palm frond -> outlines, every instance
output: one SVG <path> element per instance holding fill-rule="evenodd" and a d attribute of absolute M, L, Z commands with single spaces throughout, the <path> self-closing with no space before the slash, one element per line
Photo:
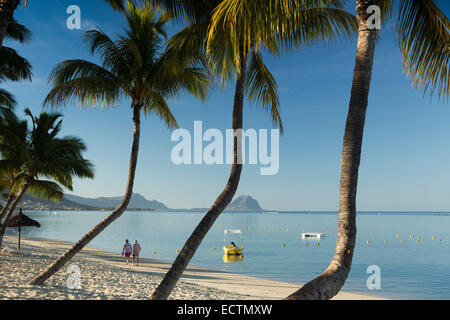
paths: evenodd
<path fill-rule="evenodd" d="M 31 81 L 32 74 L 31 70 L 32 68 L 30 63 L 24 58 L 19 55 L 16 50 L 4 46 L 0 48 L 0 82 L 6 80 L 16 81 L 23 80 L 27 80 Z"/>
<path fill-rule="evenodd" d="M 166 101 L 162 95 L 157 92 L 152 92 L 147 95 L 147 97 L 144 101 L 143 107 L 145 115 L 153 114 L 157 115 L 160 119 L 164 121 L 168 128 L 177 128 L 178 124 L 169 107 Z"/>
<path fill-rule="evenodd" d="M 44 180 L 33 180 L 29 183 L 29 187 L 27 193 L 33 197 L 47 200 L 51 200 L 59 202 L 64 196 L 64 192 L 62 188 L 56 183 L 52 181 Z"/>
<path fill-rule="evenodd" d="M 6 32 L 5 37 L 11 39 L 19 41 L 21 43 L 27 43 L 31 41 L 32 36 L 32 32 L 25 26 L 19 23 L 14 19 L 14 20 L 9 23 Z"/>
<path fill-rule="evenodd" d="M 207 95 L 210 82 L 209 74 L 206 72 L 204 68 L 192 67 L 188 67 L 174 72 L 170 69 L 154 74 L 149 80 L 151 84 L 148 90 L 148 92 L 154 91 L 159 92 L 162 96 L 174 98 L 178 97 L 182 92 L 189 93 L 196 97 L 200 98 L 204 101 Z"/>
<path fill-rule="evenodd" d="M 259 0 L 224 0 L 215 8 L 208 35 L 208 46 L 215 37 L 222 37 L 223 32 L 227 34 L 232 47 L 235 64 L 239 66 L 240 50 L 248 52 L 252 49 L 257 51 L 263 46 L 278 54 L 280 44 L 290 49 L 294 46 L 298 47 L 310 44 L 314 41 L 323 40 L 327 41 L 339 37 L 348 36 L 357 30 L 356 18 L 342 10 L 343 1 L 333 0 L 267 0 L 263 6 Z"/>
<path fill-rule="evenodd" d="M 14 96 L 10 93 L 7 91 L 3 89 L 0 89 L 0 106 L 6 107 L 7 108 L 13 110 L 17 103 Z"/>
<path fill-rule="evenodd" d="M 357 21 L 355 16 L 339 8 L 321 7 L 319 8 L 307 8 L 299 12 L 296 19 L 284 21 L 284 19 L 279 19 L 276 29 L 279 33 L 272 38 L 268 37 L 270 41 L 266 41 L 269 48 L 273 47 L 277 48 L 278 46 L 284 49 L 289 50 L 297 49 L 310 46 L 318 42 L 325 42 L 325 43 L 352 37 L 358 29 Z M 263 28 L 262 33 L 270 31 Z M 265 43 L 262 36 L 260 42 Z M 277 53 L 276 50 L 271 49 L 272 52 Z"/>
<path fill-rule="evenodd" d="M 160 8 L 169 13 L 179 21 L 187 20 L 189 24 L 201 22 L 209 21 L 211 14 L 214 9 L 222 0 L 146 0 L 154 6 Z"/>
<path fill-rule="evenodd" d="M 264 63 L 260 53 L 253 52 L 248 65 L 246 89 L 249 99 L 261 105 L 263 109 L 268 111 L 274 124 L 280 128 L 280 132 L 283 133 L 283 125 L 279 111 L 280 106 L 278 92 L 278 86 L 274 77 Z"/>
<path fill-rule="evenodd" d="M 114 41 L 107 35 L 101 30 L 91 30 L 84 33 L 84 41 L 88 46 L 91 54 L 95 54 L 99 55 L 102 61 L 102 66 L 106 69 L 110 70 L 112 74 L 121 75 L 126 74 L 128 67 L 124 54 Z"/>
<path fill-rule="evenodd" d="M 167 43 L 166 55 L 172 55 L 171 61 L 170 65 L 174 68 L 179 68 L 190 64 L 203 66 L 205 69 L 208 68 L 208 63 L 206 57 L 206 39 L 209 23 L 198 23 L 190 25 L 182 29 L 168 40 Z M 175 61 L 177 57 L 179 61 Z"/>
<path fill-rule="evenodd" d="M 450 90 L 450 67 L 449 63 L 450 59 L 450 22 L 444 13 L 440 10 L 435 1 L 431 0 L 401 0 L 400 2 L 398 15 L 394 27 L 396 31 L 400 48 L 402 52 L 404 69 L 414 85 L 417 87 L 421 86 L 432 95 L 437 90 L 438 97 L 443 95 L 448 101 Z"/>
<path fill-rule="evenodd" d="M 70 60 L 62 63 L 55 67 L 50 76 L 50 81 L 54 87 L 44 100 L 44 105 L 58 106 L 67 103 L 71 101 L 79 103 L 82 107 L 88 105 L 95 107 L 99 105 L 113 106 L 116 101 L 124 94 L 121 85 L 121 81 L 113 74 L 102 67 L 90 62 L 82 60 Z"/>

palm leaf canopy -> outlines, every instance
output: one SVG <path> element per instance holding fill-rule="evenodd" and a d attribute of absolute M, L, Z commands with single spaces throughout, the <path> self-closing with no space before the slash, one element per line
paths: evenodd
<path fill-rule="evenodd" d="M 175 97 L 184 92 L 190 93 L 197 97 L 205 99 L 209 82 L 209 76 L 203 68 L 181 58 L 179 53 L 175 48 L 165 49 L 165 42 L 166 33 L 165 26 L 170 19 L 165 13 L 158 16 L 157 10 L 150 6 L 140 7 L 129 1 L 125 17 L 128 25 L 124 36 L 120 36 L 115 42 L 101 30 L 92 30 L 85 33 L 84 39 L 92 54 L 97 55 L 101 60 L 101 66 L 85 60 L 68 60 L 58 65 L 52 72 L 50 78 L 53 88 L 43 104 L 54 106 L 65 104 L 71 101 L 78 102 L 83 106 L 87 105 L 94 106 L 103 105 L 110 107 L 116 104 L 122 97 L 129 97 L 132 101 L 132 107 L 138 106 L 143 108 L 146 114 L 153 113 L 157 115 L 170 127 L 177 126 L 176 120 L 170 111 L 166 102 L 167 98 Z"/>
<path fill-rule="evenodd" d="M 220 37 L 224 32 L 228 35 L 234 52 L 233 56 L 237 64 L 240 58 L 239 50 L 243 49 L 248 52 L 252 50 L 258 51 L 263 47 L 269 50 L 273 53 L 278 54 L 281 48 L 290 49 L 310 45 L 318 41 L 330 41 L 344 37 L 350 37 L 357 29 L 357 22 L 355 17 L 343 10 L 343 1 L 339 0 L 267 0 L 262 7 L 260 0 L 223 0 L 214 11 L 208 34 L 208 51 L 215 52 L 210 48 L 216 37 Z"/>
<path fill-rule="evenodd" d="M 397 5 L 397 16 L 393 17 L 394 29 L 397 35 L 398 41 L 403 57 L 403 63 L 404 69 L 408 76 L 416 87 L 421 86 L 432 94 L 437 90 L 438 96 L 443 96 L 448 100 L 450 92 L 450 23 L 447 17 L 440 9 L 434 0 L 391 0 L 391 6 Z"/>
<path fill-rule="evenodd" d="M 80 139 L 73 137 L 58 138 L 62 123 L 61 115 L 52 113 L 43 113 L 37 118 L 27 109 L 26 114 L 31 120 L 32 127 L 28 128 L 27 122 L 19 119 L 11 111 L 0 119 L 0 177 L 10 182 L 10 189 L 12 193 L 18 194 L 25 184 L 29 185 L 28 194 L 48 199 L 59 200 L 63 195 L 63 187 L 72 190 L 73 177 L 86 178 L 94 178 L 93 166 L 91 162 L 83 158 L 83 154 L 86 150 L 86 146 Z"/>

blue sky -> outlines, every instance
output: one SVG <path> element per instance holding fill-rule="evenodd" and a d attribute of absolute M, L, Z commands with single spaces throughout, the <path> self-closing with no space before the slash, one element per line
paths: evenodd
<path fill-rule="evenodd" d="M 260 176 L 258 166 L 245 165 L 237 195 L 249 194 L 256 198 L 264 208 L 282 210 L 337 210 L 338 204 L 341 149 L 350 93 L 356 47 L 356 38 L 326 45 L 319 45 L 275 58 L 265 54 L 265 61 L 278 81 L 285 134 L 280 140 L 280 170 L 276 176 Z M 389 25 L 383 31 L 377 49 L 365 131 L 358 192 L 358 210 L 450 211 L 450 109 L 447 103 L 413 88 L 403 73 L 401 57 L 391 29 Z M 37 113 L 42 110 L 42 102 L 49 90 L 47 79 L 52 68 L 58 63 L 73 58 L 94 60 L 82 42 L 82 32 L 91 29 L 96 25 L 112 36 L 120 34 L 124 22 L 122 17 L 101 1 L 75 0 L 30 0 L 27 9 L 19 8 L 15 17 L 32 30 L 34 37 L 30 44 L 23 45 L 6 41 L 32 63 L 34 76 L 32 83 L 7 83 L 1 85 L 16 95 L 19 105 L 18 114 L 27 106 Z M 171 150 L 176 143 L 170 141 L 171 132 L 157 118 L 149 117 L 142 122 L 141 150 L 135 186 L 135 190 L 149 199 L 156 199 L 173 208 L 209 207 L 226 184 L 229 172 L 228 165 L 175 166 L 170 159 Z M 129 101 L 123 100 L 113 109 L 82 109 L 71 104 L 57 110 L 65 114 L 63 134 L 79 136 L 85 141 L 89 149 L 85 156 L 96 165 L 96 178 L 92 180 L 76 180 L 73 194 L 90 197 L 122 195 L 125 188 L 131 143 L 132 125 Z M 169 103 L 181 127 L 192 131 L 194 120 L 202 120 L 204 128 L 217 128 L 223 130 L 230 128 L 233 97 L 233 83 L 225 90 L 213 87 L 205 104 L 189 96 L 183 96 Z M 246 102 L 243 125 L 247 128 L 272 129 L 270 118 L 257 107 Z M 83 30 L 70 30 L 66 29 L 67 7 L 74 4 L 81 7 Z M 450 5 L 443 0 L 442 6 L 448 17 Z M 354 12 L 354 2 L 349 1 L 348 10 Z"/>

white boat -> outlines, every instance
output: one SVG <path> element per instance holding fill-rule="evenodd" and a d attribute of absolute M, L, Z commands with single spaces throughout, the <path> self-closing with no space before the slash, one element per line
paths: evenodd
<path fill-rule="evenodd" d="M 306 232 L 304 233 L 302 233 L 302 239 L 310 239 L 308 238 L 317 239 L 321 239 L 325 237 L 325 235 L 326 234 L 322 233 Z"/>

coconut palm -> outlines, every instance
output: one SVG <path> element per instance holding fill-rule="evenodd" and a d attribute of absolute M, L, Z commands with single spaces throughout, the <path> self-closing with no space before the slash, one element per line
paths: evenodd
<path fill-rule="evenodd" d="M 142 110 L 147 115 L 155 115 L 161 118 L 168 127 L 176 127 L 177 123 L 169 108 L 166 99 L 170 97 L 177 97 L 182 91 L 204 99 L 209 85 L 209 77 L 204 69 L 191 64 L 182 64 L 178 62 L 176 49 L 164 50 L 165 25 L 170 18 L 164 14 L 157 19 L 157 10 L 147 5 L 141 8 L 129 1 L 125 15 L 128 25 L 126 33 L 115 42 L 99 29 L 85 33 L 85 39 L 93 54 L 98 54 L 102 61 L 102 66 L 86 61 L 80 60 L 65 61 L 53 70 L 51 77 L 54 88 L 47 97 L 45 103 L 56 106 L 74 100 L 81 102 L 81 104 L 102 102 L 110 107 L 122 97 L 128 97 L 131 101 L 134 129 L 128 180 L 125 194 L 121 203 L 114 211 L 84 236 L 70 249 L 43 272 L 30 282 L 30 284 L 41 284 L 58 270 L 78 252 L 109 225 L 122 215 L 129 203 L 132 193 L 139 148 L 141 115 Z"/>
<path fill-rule="evenodd" d="M 63 196 L 63 187 L 72 190 L 72 177 L 87 178 L 94 178 L 93 165 L 81 156 L 87 148 L 80 139 L 73 137 L 58 138 L 62 123 L 61 114 L 51 114 L 43 113 L 38 117 L 33 116 L 30 110 L 26 108 L 25 113 L 31 119 L 32 128 L 28 130 L 27 122 L 19 120 L 11 112 L 0 120 L 0 152 L 1 156 L 0 165 L 0 174 L 5 173 L 13 176 L 8 198 L 13 198 L 9 208 L 0 228 L 0 247 L 7 223 L 17 207 L 25 193 L 46 199 L 59 201 Z"/>
<path fill-rule="evenodd" d="M 31 80 L 31 76 L 32 76 L 30 63 L 22 57 L 13 49 L 1 46 L 0 49 L 0 83 L 6 80 L 18 81 L 21 80 Z M 14 20 L 14 21 L 8 25 L 6 36 L 20 42 L 27 42 L 31 40 L 31 32 L 24 26 Z M 11 114 L 10 110 L 13 110 L 16 104 L 15 97 L 9 92 L 0 88 L 0 118 L 9 117 L 11 121 L 15 115 Z M 10 175 L 0 174 L 0 191 L 8 188 L 13 182 L 13 177 Z M 12 196 L 10 195 L 7 199 L 6 205 L 2 209 L 0 216 L 0 223 L 9 205 L 12 201 Z"/>
<path fill-rule="evenodd" d="M 439 96 L 443 96 L 448 100 L 450 88 L 449 60 L 450 56 L 450 49 L 449 22 L 434 0 L 402 0 L 398 1 L 384 0 L 357 0 L 358 36 L 358 42 L 352 89 L 343 145 L 340 189 L 339 212 L 339 225 L 337 246 L 331 264 L 324 272 L 288 297 L 288 299 L 330 299 L 338 293 L 343 285 L 350 271 L 356 240 L 356 199 L 358 176 L 365 119 L 372 73 L 376 43 L 379 35 L 378 30 L 371 28 L 368 21 L 371 14 L 367 12 L 370 5 L 378 5 L 381 10 L 381 19 L 384 23 L 388 18 L 393 18 L 394 30 L 397 35 L 401 52 L 403 56 L 403 67 L 415 86 L 422 86 L 432 94 L 436 89 Z"/>
<path fill-rule="evenodd" d="M 251 16 L 245 6 L 245 1 L 241 1 L 235 6 L 241 9 L 230 24 L 223 20 L 233 1 L 200 1 L 153 0 L 177 17 L 186 16 L 190 24 L 171 40 L 171 44 L 181 49 L 186 56 L 201 57 L 204 52 L 213 71 L 224 83 L 231 77 L 236 76 L 236 85 L 233 112 L 233 129 L 237 134 L 234 139 L 234 158 L 228 181 L 224 189 L 190 236 L 163 280 L 152 295 L 152 299 L 167 299 L 179 279 L 206 235 L 216 220 L 232 200 L 236 192 L 242 170 L 242 151 L 240 130 L 243 126 L 243 104 L 245 95 L 253 102 L 257 103 L 264 109 L 268 111 L 275 125 L 279 125 L 282 132 L 283 128 L 279 112 L 278 85 L 263 60 L 260 48 L 265 48 L 278 55 L 281 37 L 276 38 L 278 24 L 266 17 L 264 21 L 258 20 L 258 14 Z M 355 25 L 353 17 L 336 7 L 321 9 L 315 1 L 306 1 L 307 6 L 298 14 L 294 9 L 290 14 L 294 15 L 297 23 L 294 31 L 297 37 L 290 45 L 300 46 L 320 39 L 329 40 L 340 34 L 349 34 Z M 261 33 L 257 24 L 270 24 L 273 28 L 267 33 Z M 262 10 L 271 6 L 267 2 L 263 6 L 259 3 L 258 9 Z M 230 28 L 231 24 L 237 28 Z"/>

